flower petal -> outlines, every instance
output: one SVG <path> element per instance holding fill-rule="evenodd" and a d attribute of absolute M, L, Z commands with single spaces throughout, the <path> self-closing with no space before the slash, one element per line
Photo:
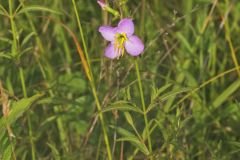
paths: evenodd
<path fill-rule="evenodd" d="M 105 50 L 105 56 L 111 59 L 113 59 L 117 57 L 118 57 L 118 53 L 116 49 L 114 49 L 114 45 L 111 43 L 110 43 Z"/>
<path fill-rule="evenodd" d="M 133 35 L 133 36 L 128 37 L 128 39 L 124 44 L 126 50 L 129 54 L 133 56 L 137 56 L 143 52 L 144 50 L 144 44 L 142 42 L 137 36 Z"/>
<path fill-rule="evenodd" d="M 127 18 L 123 19 L 119 22 L 117 29 L 118 34 L 119 33 L 124 33 L 128 35 L 126 36 L 130 36 L 133 35 L 134 31 L 134 24 L 132 20 L 133 19 Z"/>
<path fill-rule="evenodd" d="M 114 41 L 114 37 L 116 33 L 116 28 L 115 27 L 107 26 L 101 26 L 100 28 L 99 26 L 99 31 L 104 38 L 105 39 L 108 41 Z"/>

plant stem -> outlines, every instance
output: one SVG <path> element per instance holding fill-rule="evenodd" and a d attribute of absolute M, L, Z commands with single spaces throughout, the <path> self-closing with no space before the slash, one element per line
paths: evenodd
<path fill-rule="evenodd" d="M 17 34 L 16 26 L 14 21 L 13 10 L 13 0 L 9 0 L 8 2 L 9 6 L 9 15 L 10 19 L 11 27 L 13 38 L 12 54 L 13 56 L 17 56 L 18 49 Z M 28 123 L 29 135 L 31 147 L 31 152 L 32 160 L 35 160 L 35 150 L 34 143 L 32 135 L 32 128 L 29 114 L 27 112 L 27 119 Z M 25 82 L 24 75 L 22 67 L 21 68 L 20 66 L 19 71 L 21 82 L 24 98 L 27 98 L 27 94 Z"/>
<path fill-rule="evenodd" d="M 102 107 L 101 106 L 99 102 L 98 96 L 97 95 L 96 88 L 94 84 L 95 83 L 91 83 L 91 86 L 92 90 L 95 100 L 97 108 L 99 112 L 99 117 L 101 122 L 103 133 L 104 138 L 106 147 L 107 148 L 108 160 L 112 160 L 112 156 L 109 142 L 108 137 L 108 135 L 106 127 L 105 122 L 102 111 L 101 110 Z"/>
<path fill-rule="evenodd" d="M 144 35 L 144 31 L 145 21 L 145 0 L 141 0 L 143 1 L 140 3 L 142 3 L 141 14 L 141 23 L 140 32 L 143 36 Z"/>
<path fill-rule="evenodd" d="M 79 15 L 77 11 L 77 9 L 76 5 L 75 0 L 72 0 L 73 5 L 75 13 L 77 20 L 78 26 L 80 31 L 80 35 L 82 40 L 83 45 L 86 58 L 87 62 L 87 66 L 89 70 L 90 77 L 88 77 L 92 91 L 95 101 L 99 114 L 99 116 L 103 132 L 104 139 L 107 150 L 108 158 L 108 160 L 112 160 L 112 156 L 109 142 L 107 130 L 105 123 L 104 117 L 102 111 L 101 112 L 102 108 L 101 105 L 99 101 L 95 84 L 92 72 L 91 67 L 89 56 L 86 45 L 84 37 L 83 32 Z"/>
<path fill-rule="evenodd" d="M 12 49 L 12 53 L 15 57 L 17 54 L 17 34 L 16 30 L 15 26 L 16 28 L 14 21 L 13 13 L 13 9 L 12 0 L 10 0 L 8 1 L 9 5 L 9 15 L 11 26 L 12 34 L 13 38 Z"/>
<path fill-rule="evenodd" d="M 140 94 L 142 106 L 144 116 L 145 126 L 146 124 L 146 129 L 148 144 L 148 148 L 151 154 L 152 150 L 152 147 L 150 135 L 149 128 L 150 128 L 149 125 L 146 111 L 146 107 L 144 97 L 142 85 L 140 74 L 139 68 L 137 60 L 135 60 L 135 65 L 136 73 L 138 81 L 138 83 Z"/>
<path fill-rule="evenodd" d="M 31 147 L 31 152 L 32 160 L 35 160 L 36 159 L 35 154 L 35 149 L 33 137 L 32 130 L 31 122 L 29 113 L 27 111 L 27 118 L 29 131 L 29 135 Z M 26 88 L 24 74 L 22 66 L 21 68 L 20 66 L 19 70 L 21 82 L 23 92 L 24 98 L 27 98 L 27 93 Z"/>
<path fill-rule="evenodd" d="M 19 70 L 21 82 L 23 92 L 24 98 L 27 98 L 27 93 L 26 88 L 24 75 L 22 66 L 21 68 L 20 66 Z"/>
<path fill-rule="evenodd" d="M 80 17 L 78 13 L 75 0 L 72 0 L 73 5 L 76 18 L 77 18 L 77 22 L 80 33 L 81 39 L 82 39 L 83 47 L 87 61 L 87 62 L 89 66 L 90 67 L 91 67 L 90 64 L 89 56 L 86 45 L 85 40 L 83 33 L 83 30 L 82 29 Z"/>
<path fill-rule="evenodd" d="M 108 21 L 108 12 L 104 10 L 102 10 L 103 16 L 103 24 L 106 25 L 107 25 Z M 109 5 L 108 2 L 108 0 L 105 0 L 105 2 L 108 6 Z"/>

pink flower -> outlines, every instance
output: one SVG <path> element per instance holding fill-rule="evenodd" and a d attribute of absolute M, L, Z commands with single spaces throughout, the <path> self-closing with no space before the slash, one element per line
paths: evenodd
<path fill-rule="evenodd" d="M 137 56 L 141 54 L 144 50 L 144 45 L 140 39 L 135 35 L 134 34 L 134 24 L 131 18 L 126 18 L 124 19 L 123 19 L 119 22 L 117 27 L 105 26 L 101 26 L 99 29 L 99 31 L 104 38 L 105 39 L 108 41 L 110 41 L 110 43 L 105 50 L 105 56 L 111 59 L 118 58 L 124 54 L 124 50 L 132 56 Z"/>

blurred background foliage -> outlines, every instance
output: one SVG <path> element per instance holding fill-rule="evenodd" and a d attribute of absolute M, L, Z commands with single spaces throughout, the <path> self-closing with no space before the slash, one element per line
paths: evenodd
<path fill-rule="evenodd" d="M 6 160 L 11 159 L 41 159 L 45 160 L 56 159 L 76 160 L 83 159 L 108 159 L 100 122 L 97 117 L 98 112 L 90 83 L 86 76 L 74 42 L 72 36 L 62 25 L 68 26 L 78 39 L 84 53 L 88 53 L 92 74 L 105 121 L 113 159 L 146 159 L 207 160 L 235 160 L 240 159 L 240 70 L 239 66 L 240 60 L 240 26 L 240 4 L 238 0 L 148 0 L 109 0 L 109 5 L 120 12 L 125 17 L 132 17 L 134 21 L 136 34 L 140 36 L 145 45 L 145 52 L 138 58 L 132 58 L 126 54 L 118 60 L 109 60 L 102 55 L 106 44 L 98 31 L 98 27 L 103 24 L 116 25 L 119 19 L 103 11 L 95 0 L 78 0 L 74 1 L 54 0 L 0 0 L 0 75 L 1 83 L 0 88 L 2 108 L 0 123 L 0 159 Z M 138 88 L 134 59 L 137 59 L 140 70 L 148 118 L 150 128 L 146 127 L 142 116 L 140 92 Z M 147 128 L 150 132 L 151 150 L 146 139 Z M 82 37 L 78 23 L 79 19 L 83 32 Z M 77 19 L 74 7 L 76 7 L 79 17 Z"/>

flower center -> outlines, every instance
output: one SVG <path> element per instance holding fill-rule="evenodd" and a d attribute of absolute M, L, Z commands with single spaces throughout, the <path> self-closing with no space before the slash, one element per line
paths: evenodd
<path fill-rule="evenodd" d="M 118 54 L 118 59 L 121 55 L 122 57 L 124 53 L 124 45 L 123 45 L 124 43 L 127 39 L 127 37 L 125 33 L 120 33 L 122 34 L 118 33 L 115 35 L 114 45 L 114 49 Z"/>

